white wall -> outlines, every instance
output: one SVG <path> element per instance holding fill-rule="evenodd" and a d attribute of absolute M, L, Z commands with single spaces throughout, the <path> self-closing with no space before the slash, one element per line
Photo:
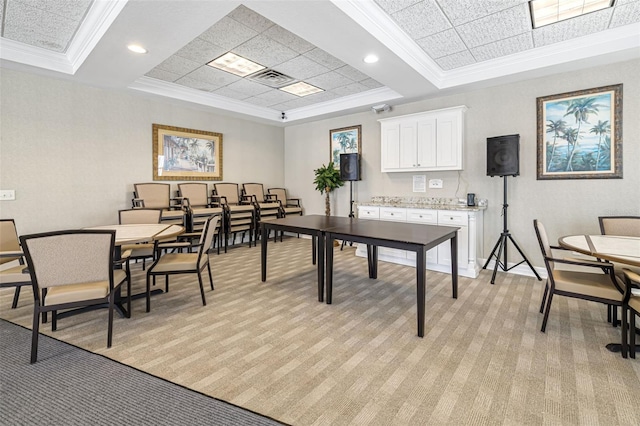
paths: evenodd
<path fill-rule="evenodd" d="M 591 69 L 489 88 L 395 107 L 391 112 L 376 115 L 371 112 L 357 114 L 288 127 L 285 131 L 285 184 L 291 193 L 302 198 L 306 213 L 324 214 L 323 197 L 313 189 L 313 170 L 329 160 L 329 130 L 352 125 L 362 125 L 362 181 L 353 184 L 357 202 L 366 202 L 373 195 L 448 197 L 465 197 L 468 191 L 490 201 L 484 220 L 485 243 L 483 257 L 488 256 L 502 230 L 503 179 L 486 177 L 486 137 L 520 133 L 520 177 L 508 178 L 509 231 L 535 266 L 543 266 L 538 244 L 532 226 L 533 219 L 539 219 L 544 223 L 552 241 L 563 235 L 577 233 L 599 233 L 597 216 L 619 214 L 640 215 L 640 119 L 640 61 L 635 60 Z M 623 179 L 553 180 L 536 180 L 536 97 L 609 85 L 623 82 Z M 426 172 L 427 179 L 440 177 L 444 182 L 444 189 L 427 189 L 428 193 L 412 194 L 412 173 L 380 173 L 380 126 L 376 119 L 466 104 L 464 167 L 462 172 Z M 348 184 L 333 196 L 332 212 L 345 217 L 349 212 L 349 193 Z M 510 261 L 520 261 L 516 251 L 509 245 Z"/>
<path fill-rule="evenodd" d="M 223 133 L 223 178 L 228 183 L 262 182 L 267 187 L 284 185 L 284 134 L 282 128 L 224 116 L 120 92 L 89 87 L 49 78 L 2 69 L 1 76 L 0 121 L 0 188 L 16 190 L 16 201 L 0 201 L 0 217 L 15 219 L 20 234 L 113 223 L 117 223 L 117 210 L 130 207 L 134 182 L 152 182 L 152 123 Z M 177 190 L 177 182 L 172 181 L 172 190 Z"/>

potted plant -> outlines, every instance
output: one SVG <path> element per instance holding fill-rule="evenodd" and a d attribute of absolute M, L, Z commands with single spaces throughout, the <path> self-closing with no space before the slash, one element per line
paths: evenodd
<path fill-rule="evenodd" d="M 326 216 L 330 216 L 330 202 L 329 193 L 339 187 L 344 185 L 344 183 L 340 177 L 340 171 L 334 167 L 334 163 L 330 162 L 326 167 L 323 163 L 322 167 L 314 170 L 315 175 L 314 184 L 316 185 L 316 189 L 326 196 L 325 203 L 325 212 Z"/>

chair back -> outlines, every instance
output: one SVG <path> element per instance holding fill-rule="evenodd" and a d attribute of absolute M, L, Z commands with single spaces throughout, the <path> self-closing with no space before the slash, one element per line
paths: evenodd
<path fill-rule="evenodd" d="M 115 230 L 69 230 L 27 235 L 20 238 L 33 284 L 35 297 L 39 300 L 39 289 L 43 289 L 62 285 L 108 281 L 113 285 L 113 271 L 112 266 L 115 241 Z"/>
<path fill-rule="evenodd" d="M 548 259 L 553 258 L 553 254 L 551 250 L 551 247 L 544 225 L 536 219 L 533 221 L 534 227 L 538 241 L 540 246 L 547 270 L 548 274 L 552 275 L 554 268 L 554 262 Z"/>
<path fill-rule="evenodd" d="M 187 198 L 191 207 L 208 206 L 209 202 L 207 184 L 205 183 L 182 183 L 178 185 L 180 197 Z"/>
<path fill-rule="evenodd" d="M 170 205 L 170 185 L 161 183 L 139 183 L 134 185 L 135 194 L 136 198 L 143 200 L 145 208 L 154 208 L 167 209 Z"/>
<path fill-rule="evenodd" d="M 0 219 L 0 251 L 14 251 L 18 252 L 21 251 L 15 223 L 13 219 Z M 20 259 L 20 255 L 15 257 L 0 257 L 0 265 L 9 262 Z"/>
<path fill-rule="evenodd" d="M 268 190 L 269 194 L 275 195 L 278 201 L 280 201 L 283 207 L 285 207 L 288 205 L 287 200 L 286 193 L 286 189 L 282 188 L 271 188 L 269 189 Z"/>
<path fill-rule="evenodd" d="M 213 185 L 217 196 L 225 197 L 228 204 L 239 204 L 238 184 L 234 183 L 217 183 Z"/>
<path fill-rule="evenodd" d="M 119 210 L 119 224 L 155 224 L 160 223 L 162 212 L 162 210 L 158 209 L 151 209 L 144 208 L 138 209 Z"/>
<path fill-rule="evenodd" d="M 215 235 L 217 226 L 220 218 L 219 214 L 208 217 L 204 225 L 202 233 L 199 241 L 200 245 L 198 251 L 199 260 L 199 264 L 203 259 L 203 255 L 206 255 L 208 251 L 212 245 L 213 239 Z"/>
<path fill-rule="evenodd" d="M 614 235 L 623 236 L 640 237 L 640 216 L 600 216 L 599 219 L 601 234 L 606 235 Z"/>
<path fill-rule="evenodd" d="M 264 192 L 263 185 L 259 183 L 244 183 L 243 186 L 243 192 L 245 196 L 251 197 L 253 202 L 262 203 L 266 201 Z"/>

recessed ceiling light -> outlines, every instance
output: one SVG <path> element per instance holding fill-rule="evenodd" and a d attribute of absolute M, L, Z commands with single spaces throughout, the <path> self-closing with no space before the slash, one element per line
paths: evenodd
<path fill-rule="evenodd" d="M 378 56 L 377 56 L 373 54 L 369 54 L 364 58 L 364 62 L 370 64 L 378 62 L 379 59 Z"/>
<path fill-rule="evenodd" d="M 324 91 L 323 89 L 314 86 L 304 82 L 298 82 L 281 88 L 279 89 L 301 97 Z"/>
<path fill-rule="evenodd" d="M 537 28 L 564 20 L 572 18 L 607 8 L 613 6 L 614 0 L 531 0 L 529 3 L 531 13 L 533 28 Z"/>
<path fill-rule="evenodd" d="M 230 52 L 228 52 L 208 63 L 209 66 L 228 72 L 241 77 L 244 77 L 266 68 L 263 66 Z"/>
<path fill-rule="evenodd" d="M 144 54 L 148 52 L 145 48 L 139 45 L 135 44 L 130 44 L 127 46 L 128 50 L 129 50 L 135 53 Z"/>

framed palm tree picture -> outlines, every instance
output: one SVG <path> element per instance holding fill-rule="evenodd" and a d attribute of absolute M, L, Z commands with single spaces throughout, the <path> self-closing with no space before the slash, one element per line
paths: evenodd
<path fill-rule="evenodd" d="M 153 180 L 181 180 L 185 181 L 198 180 L 222 180 L 222 134 L 218 133 L 163 125 L 152 124 L 153 140 Z"/>
<path fill-rule="evenodd" d="M 351 153 L 356 153 L 361 154 L 361 124 L 353 126 L 330 130 L 330 162 L 333 162 L 336 169 L 340 169 L 340 154 Z"/>
<path fill-rule="evenodd" d="M 622 178 L 622 84 L 614 85 L 542 97 L 537 97 L 537 179 L 585 179 Z"/>

